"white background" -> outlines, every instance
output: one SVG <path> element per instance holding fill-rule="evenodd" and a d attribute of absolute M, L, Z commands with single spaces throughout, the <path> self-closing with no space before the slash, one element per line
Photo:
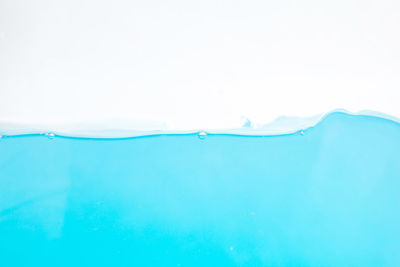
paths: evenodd
<path fill-rule="evenodd" d="M 153 121 L 165 123 L 171 129 L 206 129 L 239 127 L 245 117 L 256 123 L 266 123 L 281 115 L 292 116 L 308 116 L 338 108 L 354 111 L 369 109 L 400 117 L 400 2 L 387 0 L 375 1 L 340 0 L 336 1 L 253 1 L 223 1 L 211 0 L 193 1 L 161 0 L 139 1 L 80 1 L 0 0 L 0 122 L 49 125 L 83 122 L 122 121 Z"/>

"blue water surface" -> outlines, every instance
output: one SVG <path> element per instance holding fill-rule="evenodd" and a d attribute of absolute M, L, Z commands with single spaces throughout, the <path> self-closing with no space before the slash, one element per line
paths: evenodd
<path fill-rule="evenodd" d="M 9 136 L 0 139 L 0 266 L 203 266 L 400 266 L 400 125 L 395 122 L 377 117 L 332 113 L 316 126 L 294 134 L 275 136 L 260 136 L 208 135 L 202 140 L 195 134 L 165 135 L 120 139 L 103 139 L 52 137 L 41 135 Z"/>

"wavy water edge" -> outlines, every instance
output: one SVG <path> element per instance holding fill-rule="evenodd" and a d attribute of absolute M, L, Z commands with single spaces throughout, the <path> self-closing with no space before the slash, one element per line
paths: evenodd
<path fill-rule="evenodd" d="M 194 134 L 198 133 L 202 135 L 209 134 L 225 134 L 251 136 L 268 136 L 292 134 L 315 126 L 321 122 L 327 117 L 336 113 L 341 113 L 354 116 L 364 116 L 375 117 L 400 123 L 400 118 L 387 114 L 370 110 L 364 110 L 357 112 L 352 112 L 345 109 L 334 109 L 334 110 L 308 117 L 280 116 L 271 122 L 266 124 L 254 124 L 248 120 L 241 128 L 223 129 L 203 129 L 179 130 L 169 129 L 167 125 L 163 123 L 148 121 L 118 121 L 116 124 L 115 121 L 99 123 L 92 122 L 86 123 L 67 124 L 50 127 L 38 125 L 23 124 L 0 122 L 0 136 L 15 136 L 37 134 L 41 135 L 84 138 L 126 138 L 156 135 L 185 134 Z"/>

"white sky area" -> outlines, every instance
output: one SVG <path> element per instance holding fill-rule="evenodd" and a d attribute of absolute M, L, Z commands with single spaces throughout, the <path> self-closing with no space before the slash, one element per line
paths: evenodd
<path fill-rule="evenodd" d="M 164 122 L 169 129 L 218 129 L 240 127 L 245 117 L 256 123 L 267 123 L 279 116 L 309 116 L 341 108 L 356 112 L 365 109 L 379 111 L 400 118 L 400 1 L 357 1 L 349 0 L 327 1 L 267 1 L 263 0 L 223 1 L 213 0 L 191 1 L 164 0 L 136 1 L 84 1 L 0 0 L 0 122 L 48 125 L 93 122 Z"/>

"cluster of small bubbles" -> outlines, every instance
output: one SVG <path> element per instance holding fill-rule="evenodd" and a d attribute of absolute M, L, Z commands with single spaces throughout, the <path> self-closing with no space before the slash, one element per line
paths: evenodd
<path fill-rule="evenodd" d="M 204 140 L 206 138 L 207 134 L 205 131 L 202 131 L 198 132 L 198 138 L 202 140 Z"/>

